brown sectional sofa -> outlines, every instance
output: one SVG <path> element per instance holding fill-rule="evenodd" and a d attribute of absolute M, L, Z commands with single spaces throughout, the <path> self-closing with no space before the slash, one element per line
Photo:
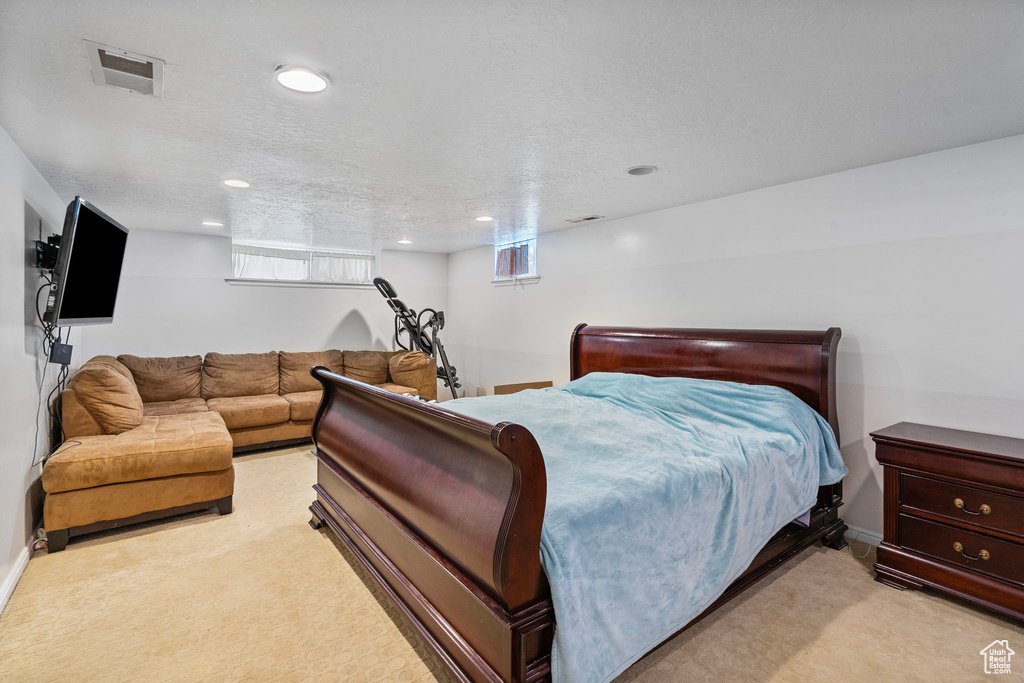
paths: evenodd
<path fill-rule="evenodd" d="M 240 451 L 308 439 L 322 391 L 308 370 L 320 364 L 340 374 L 396 392 L 436 398 L 436 362 L 420 352 L 328 351 L 303 353 L 223 354 L 168 358 L 97 356 L 81 366 L 62 395 L 64 442 L 47 461 L 43 471 L 44 521 L 51 551 L 62 550 L 71 536 L 174 514 L 217 506 L 222 515 L 231 512 L 234 477 L 232 455 Z"/>

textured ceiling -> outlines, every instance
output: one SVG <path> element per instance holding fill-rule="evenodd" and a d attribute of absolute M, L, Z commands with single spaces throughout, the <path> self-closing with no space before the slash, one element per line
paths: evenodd
<path fill-rule="evenodd" d="M 236 239 L 341 248 L 393 248 L 403 235 L 413 240 L 409 249 L 448 252 L 569 227 L 565 220 L 591 214 L 619 217 L 1024 132 L 1024 2 L 983 0 L 710 2 L 646 1 L 489 2 L 182 0 L 0 0 L 0 122 L 65 200 L 79 192 L 131 228 L 204 232 L 200 220 L 222 220 Z M 93 85 L 83 38 L 166 60 L 164 100 Z M 300 95 L 278 87 L 271 73 L 281 62 L 313 66 L 327 73 L 334 85 L 321 95 Z M 661 172 L 640 178 L 625 174 L 627 166 L 657 164 Z M 236 175 L 253 183 L 249 190 L 231 190 L 219 181 Z M 497 217 L 491 225 L 472 220 L 482 213 Z"/>

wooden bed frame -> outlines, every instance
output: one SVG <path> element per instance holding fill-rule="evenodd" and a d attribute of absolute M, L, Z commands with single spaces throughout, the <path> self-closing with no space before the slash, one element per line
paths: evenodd
<path fill-rule="evenodd" d="M 540 540 L 546 497 L 544 457 L 530 431 L 509 421 L 493 425 L 341 377 L 319 366 L 311 371 L 325 389 L 313 427 L 318 467 L 317 497 L 311 506 L 313 528 L 328 527 L 346 545 L 456 679 L 478 681 L 537 681 L 550 679 L 550 654 L 555 621 L 549 587 L 540 562 Z M 835 393 L 836 349 L 841 333 L 837 327 L 820 332 L 622 328 L 577 326 L 571 339 L 571 378 L 598 371 L 704 378 L 780 386 L 794 393 L 826 418 L 839 438 Z M 845 525 L 838 516 L 842 484 L 821 487 L 807 528 L 791 522 L 769 541 L 747 569 L 692 625 L 817 540 L 832 548 L 843 548 Z"/>

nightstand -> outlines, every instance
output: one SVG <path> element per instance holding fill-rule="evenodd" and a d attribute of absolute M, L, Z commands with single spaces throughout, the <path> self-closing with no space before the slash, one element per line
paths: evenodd
<path fill-rule="evenodd" d="M 871 434 L 876 444 L 876 460 L 884 466 L 884 539 L 877 552 L 876 580 L 899 589 L 917 589 L 925 587 L 948 593 L 1009 616 L 1024 620 L 1024 440 L 909 423 L 900 423 Z"/>

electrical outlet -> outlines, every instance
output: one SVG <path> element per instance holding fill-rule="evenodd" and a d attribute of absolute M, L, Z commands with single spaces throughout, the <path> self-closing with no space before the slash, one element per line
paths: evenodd
<path fill-rule="evenodd" d="M 476 387 L 476 396 L 482 396 L 484 395 L 482 386 L 478 385 Z"/>

